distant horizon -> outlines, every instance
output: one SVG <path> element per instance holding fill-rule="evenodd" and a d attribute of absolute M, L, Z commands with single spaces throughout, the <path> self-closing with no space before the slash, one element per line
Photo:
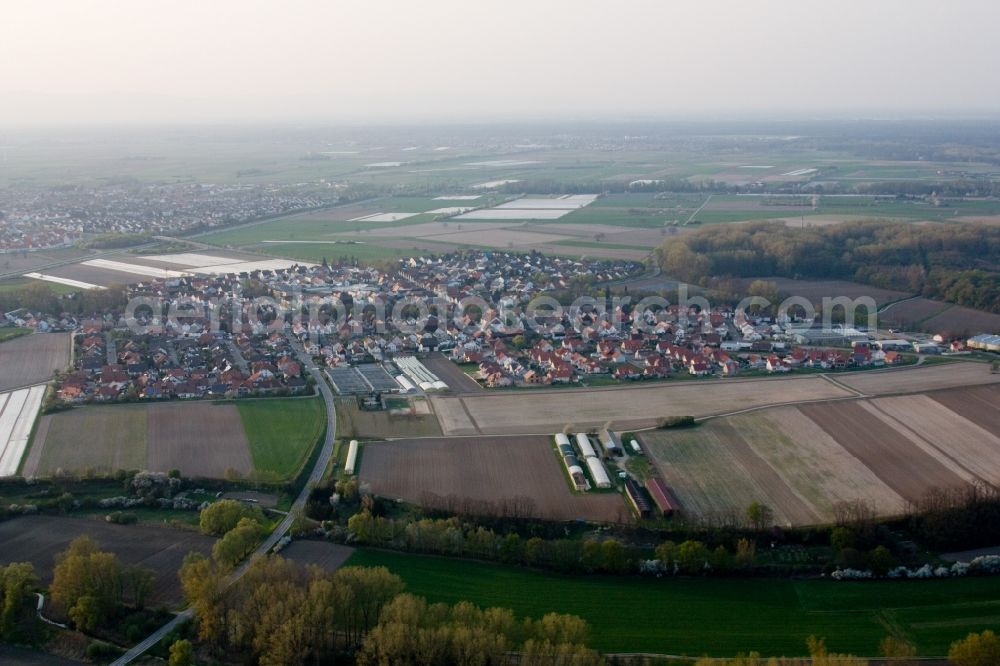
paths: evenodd
<path fill-rule="evenodd" d="M 848 117 L 993 116 L 1000 114 L 1000 89 L 992 85 L 1000 58 L 1000 44 L 992 32 L 1000 22 L 1000 6 L 979 0 L 965 0 L 949 7 L 932 0 L 846 0 L 830 5 L 773 0 L 750 3 L 631 0 L 613 8 L 595 0 L 505 0 L 335 3 L 313 0 L 180 2 L 165 4 L 149 0 L 104 0 L 94 3 L 54 0 L 43 3 L 16 3 L 6 8 L 0 60 L 8 64 L 0 78 L 0 125 L 143 124 L 226 122 L 450 123 L 557 119 L 688 118 L 741 115 Z"/>
<path fill-rule="evenodd" d="M 257 115 L 207 115 L 203 116 L 146 118 L 80 116 L 74 119 L 37 116 L 31 120 L 12 120 L 4 117 L 0 109 L 0 131 L 45 130 L 212 128 L 247 129 L 256 127 L 301 128 L 413 128 L 561 126 L 668 125 L 672 124 L 703 125 L 734 124 L 738 125 L 835 123 L 895 123 L 1000 122 L 1000 106 L 957 109 L 904 109 L 868 108 L 828 110 L 820 109 L 750 109 L 740 111 L 722 108 L 697 110 L 587 115 L 564 113 L 509 115 L 399 115 L 331 116 L 322 114 L 277 116 Z M 0 94 L 0 104 L 13 96 Z"/>

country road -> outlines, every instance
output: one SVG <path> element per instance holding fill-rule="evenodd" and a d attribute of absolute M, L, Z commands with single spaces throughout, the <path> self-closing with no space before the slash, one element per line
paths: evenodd
<path fill-rule="evenodd" d="M 305 352 L 297 340 L 291 339 L 292 345 L 303 367 L 308 369 L 313 377 L 326 405 L 327 421 L 326 435 L 322 448 L 308 479 L 287 514 L 247 560 L 232 572 L 226 582 L 227 587 L 238 581 L 246 572 L 255 560 L 266 555 L 290 529 L 299 511 L 303 509 L 312 490 L 324 475 L 333 455 L 336 436 L 336 415 L 333 393 L 319 370 Z M 130 663 L 149 650 L 180 624 L 192 617 L 192 612 L 190 608 L 180 612 L 170 621 L 130 649 L 116 661 L 112 662 L 113 666 L 122 666 Z"/>

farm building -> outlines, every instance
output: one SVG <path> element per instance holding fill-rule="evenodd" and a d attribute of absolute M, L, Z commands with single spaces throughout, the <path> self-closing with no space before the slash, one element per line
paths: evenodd
<path fill-rule="evenodd" d="M 345 473 L 351 475 L 355 474 L 355 469 L 359 445 L 358 440 L 350 440 L 349 448 L 344 468 Z"/>
<path fill-rule="evenodd" d="M 1000 352 L 1000 335 L 988 335 L 987 334 L 974 336 L 967 341 L 967 346 L 972 349 L 996 352 Z"/>
<path fill-rule="evenodd" d="M 585 491 L 589 489 L 589 484 L 585 476 L 578 457 L 570 442 L 569 438 L 564 434 L 560 433 L 555 435 L 555 442 L 567 472 L 574 486 L 577 491 Z"/>
<path fill-rule="evenodd" d="M 650 516 L 652 511 L 652 506 L 640 485 L 631 478 L 625 480 L 625 493 L 630 504 L 641 518 L 646 518 Z"/>
<path fill-rule="evenodd" d="M 660 478 L 648 478 L 645 483 L 646 488 L 650 496 L 657 507 L 664 516 L 671 516 L 680 511 L 680 506 L 670 490 Z"/>
<path fill-rule="evenodd" d="M 588 437 L 585 433 L 577 433 L 575 436 L 578 448 L 585 459 L 596 456 L 596 452 L 591 443 Z"/>
<path fill-rule="evenodd" d="M 913 351 L 913 345 L 910 341 L 902 339 L 884 339 L 886 340 L 876 341 L 873 344 L 883 351 Z"/>
<path fill-rule="evenodd" d="M 399 384 L 401 388 L 401 393 L 409 393 L 416 390 L 416 387 L 410 379 L 404 375 L 400 375 L 394 378 Z"/>
<path fill-rule="evenodd" d="M 605 429 L 600 432 L 600 440 L 606 454 L 610 456 L 617 456 L 622 454 L 622 444 L 618 435 L 609 429 Z"/>
<path fill-rule="evenodd" d="M 611 488 L 611 480 L 602 462 L 595 456 L 586 457 L 586 463 L 595 483 L 598 488 Z"/>

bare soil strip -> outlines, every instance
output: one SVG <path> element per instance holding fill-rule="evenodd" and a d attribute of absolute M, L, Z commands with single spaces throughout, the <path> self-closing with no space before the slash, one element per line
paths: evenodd
<path fill-rule="evenodd" d="M 956 413 L 992 433 L 1000 435 L 1000 387 L 996 386 L 980 387 L 930 393 L 929 397 Z"/>
<path fill-rule="evenodd" d="M 992 484 L 1000 483 L 1000 438 L 927 396 L 919 395 L 878 399 L 872 402 L 878 409 L 894 418 L 932 444 L 940 452 L 939 459 L 949 458 L 979 479 Z"/>
<path fill-rule="evenodd" d="M 901 433 L 865 410 L 860 404 L 852 402 L 837 402 L 820 405 L 802 405 L 798 409 L 821 427 L 848 451 L 860 460 L 879 478 L 907 501 L 916 501 L 922 498 L 929 489 L 961 487 L 967 485 L 964 480 L 918 447 Z M 872 446 L 872 442 L 878 442 L 880 446 Z"/>

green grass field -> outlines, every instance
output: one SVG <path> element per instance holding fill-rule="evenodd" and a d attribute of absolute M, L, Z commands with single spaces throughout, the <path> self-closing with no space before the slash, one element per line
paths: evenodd
<path fill-rule="evenodd" d="M 362 262 L 392 260 L 425 254 L 433 244 L 415 240 L 413 248 L 391 248 L 373 244 L 337 244 L 293 243 L 271 244 L 255 248 L 257 251 L 276 256 L 309 262 L 320 263 L 325 257 L 330 263 L 344 257 Z M 446 252 L 450 250 L 450 246 L 440 246 L 436 252 Z"/>
<path fill-rule="evenodd" d="M 9 280 L 0 281 L 0 293 L 11 292 L 17 291 L 29 285 L 42 285 L 50 291 L 58 295 L 81 292 L 81 289 L 65 285 L 28 278 L 14 278 Z"/>
<path fill-rule="evenodd" d="M 298 473 L 322 435 L 326 422 L 325 409 L 321 398 L 306 398 L 251 400 L 241 401 L 237 404 L 247 437 L 254 468 L 259 471 L 275 472 L 281 479 L 288 479 Z"/>
<path fill-rule="evenodd" d="M 0 342 L 2 342 L 26 335 L 31 334 L 33 330 L 29 328 L 9 327 L 0 328 Z"/>
<path fill-rule="evenodd" d="M 1000 624 L 1000 577 L 921 581 L 838 582 L 818 580 L 748 579 L 673 579 L 590 577 L 571 577 L 468 561 L 358 549 L 347 564 L 387 567 L 405 579 L 408 591 L 433 601 L 453 603 L 465 599 L 481 606 L 511 607 L 519 616 L 539 617 L 550 610 L 583 616 L 591 625 L 591 645 L 605 652 L 652 652 L 672 654 L 727 656 L 754 649 L 768 655 L 804 655 L 806 640 L 811 635 L 825 637 L 830 649 L 868 656 L 877 654 L 878 642 L 891 632 L 915 643 L 921 655 L 945 655 L 951 641 Z"/>

